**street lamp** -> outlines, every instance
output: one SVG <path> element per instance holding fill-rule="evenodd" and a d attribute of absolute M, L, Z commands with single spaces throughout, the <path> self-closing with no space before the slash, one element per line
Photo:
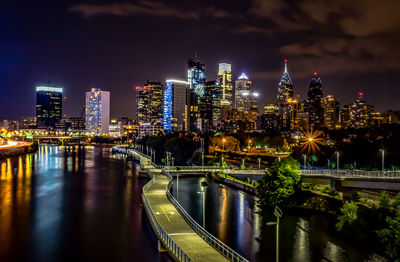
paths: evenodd
<path fill-rule="evenodd" d="M 206 188 L 208 185 L 208 183 L 206 181 L 202 181 L 200 184 L 202 190 L 200 191 L 202 194 L 203 200 L 202 198 L 203 202 L 202 206 L 203 208 L 203 227 L 205 230 L 205 192 Z"/>
<path fill-rule="evenodd" d="M 204 151 L 202 151 L 202 166 L 204 166 Z"/>
<path fill-rule="evenodd" d="M 379 150 L 382 152 L 382 172 L 386 171 L 384 169 L 384 151 L 385 153 L 384 149 Z"/>
<path fill-rule="evenodd" d="M 337 166 L 337 171 L 339 171 L 339 164 L 340 154 L 337 150 L 336 154 L 337 156 L 337 162 L 336 160 L 337 164 L 336 162 Z"/>
<path fill-rule="evenodd" d="M 258 157 L 258 162 L 259 170 L 261 169 L 261 165 L 260 167 L 261 163 L 261 159 L 259 158 Z"/>
<path fill-rule="evenodd" d="M 303 154 L 304 165 L 303 163 L 303 165 L 305 169 L 307 165 L 306 162 L 306 154 Z"/>
<path fill-rule="evenodd" d="M 223 151 L 225 151 L 224 145 L 226 140 L 225 138 L 222 139 L 223 145 Z"/>
<path fill-rule="evenodd" d="M 267 222 L 266 225 L 268 226 L 272 226 L 276 225 L 276 262 L 280 261 L 279 260 L 279 219 L 282 215 L 283 213 L 281 209 L 277 206 L 276 207 L 274 211 L 274 215 L 276 216 L 277 220 L 276 222 Z"/>

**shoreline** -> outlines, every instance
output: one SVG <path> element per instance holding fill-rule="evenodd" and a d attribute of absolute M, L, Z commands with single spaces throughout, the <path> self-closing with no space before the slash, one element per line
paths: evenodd
<path fill-rule="evenodd" d="M 37 144 L 29 143 L 25 145 L 14 146 L 16 147 L 10 147 L 2 149 L 0 149 L 0 160 L 10 157 L 13 157 L 31 153 L 36 152 L 38 148 L 38 146 Z"/>

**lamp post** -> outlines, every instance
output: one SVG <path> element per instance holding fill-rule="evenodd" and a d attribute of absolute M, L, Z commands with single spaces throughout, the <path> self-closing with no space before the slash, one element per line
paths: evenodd
<path fill-rule="evenodd" d="M 202 166 L 204 166 L 204 151 L 202 151 Z"/>
<path fill-rule="evenodd" d="M 205 230 L 205 192 L 206 188 L 208 185 L 209 184 L 205 181 L 204 181 L 200 183 L 202 196 L 203 200 L 202 198 L 203 205 L 202 203 L 203 211 L 203 227 Z"/>
<path fill-rule="evenodd" d="M 224 157 L 222 157 L 222 161 L 221 166 L 222 164 L 222 169 L 224 169 Z"/>
<path fill-rule="evenodd" d="M 303 164 L 305 168 L 307 166 L 306 161 L 306 156 L 307 155 L 303 154 L 303 158 L 304 164 Z"/>
<path fill-rule="evenodd" d="M 224 138 L 222 139 L 223 145 L 223 151 L 225 151 L 225 147 L 224 147 L 226 139 Z"/>
<path fill-rule="evenodd" d="M 261 168 L 261 160 L 262 159 L 258 158 L 258 165 L 259 169 L 258 167 L 259 171 Z"/>
<path fill-rule="evenodd" d="M 379 150 L 382 152 L 382 172 L 386 171 L 384 169 L 384 149 Z"/>
<path fill-rule="evenodd" d="M 337 162 L 336 160 L 337 164 L 336 162 L 337 166 L 337 171 L 339 171 L 339 164 L 340 154 L 337 150 L 336 154 L 337 156 Z"/>
<path fill-rule="evenodd" d="M 283 213 L 280 208 L 276 206 L 275 210 L 274 211 L 274 215 L 276 216 L 277 220 L 276 222 L 267 222 L 266 225 L 271 226 L 276 225 L 276 262 L 280 261 L 279 260 L 279 219 L 282 215 Z"/>

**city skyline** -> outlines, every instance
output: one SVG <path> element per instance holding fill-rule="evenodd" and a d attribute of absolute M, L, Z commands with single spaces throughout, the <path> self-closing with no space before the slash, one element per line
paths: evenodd
<path fill-rule="evenodd" d="M 196 50 L 207 68 L 207 80 L 214 80 L 219 62 L 231 63 L 234 79 L 244 72 L 252 79 L 254 88 L 259 91 L 261 104 L 275 100 L 277 83 L 282 70 L 282 59 L 288 59 L 294 84 L 295 94 L 300 94 L 302 99 L 306 96 L 309 78 L 315 70 L 320 74 L 324 84 L 324 93 L 334 95 L 343 105 L 353 102 L 361 90 L 365 95 L 365 100 L 376 106 L 377 111 L 397 110 L 400 91 L 396 86 L 399 79 L 398 50 L 389 47 L 398 42 L 397 32 L 398 26 L 390 9 L 395 10 L 396 1 L 386 1 L 382 7 L 387 13 L 373 29 L 364 18 L 374 10 L 374 3 L 366 0 L 360 14 L 341 0 L 332 7 L 322 2 L 317 4 L 319 16 L 307 12 L 306 1 L 286 6 L 275 2 L 275 11 L 263 5 L 262 1 L 253 1 L 249 4 L 233 4 L 230 9 L 206 1 L 201 9 L 194 2 L 179 6 L 171 2 L 167 4 L 151 1 L 156 8 L 151 9 L 148 2 L 133 2 L 126 5 L 126 10 L 117 4 L 110 8 L 110 3 L 94 5 L 78 3 L 74 5 L 64 2 L 54 3 L 43 1 L 42 4 L 20 3 L 10 3 L 5 6 L 6 13 L 1 17 L 8 23 L 0 31 L 4 44 L 0 49 L 3 60 L 0 64 L 0 86 L 5 90 L 12 88 L 8 99 L 0 105 L 0 118 L 18 118 L 35 114 L 34 88 L 37 84 L 49 82 L 64 87 L 66 100 L 64 113 L 70 116 L 79 115 L 85 100 L 79 95 L 92 88 L 99 88 L 112 91 L 111 116 L 115 118 L 124 115 L 132 117 L 136 114 L 131 106 L 135 101 L 134 86 L 143 84 L 146 80 L 161 81 L 171 78 L 184 79 L 187 73 L 186 61 Z M 296 27 L 288 18 L 279 19 L 279 15 L 294 5 L 300 8 L 298 15 L 307 18 Z M 352 18 L 340 11 L 341 7 L 357 14 L 357 18 Z M 337 13 L 343 20 L 337 21 L 327 19 Z M 200 23 L 198 17 L 209 17 L 208 21 Z M 306 33 L 313 30 L 315 34 L 311 40 Z M 174 42 L 160 47 L 158 38 L 167 43 Z M 199 31 L 195 38 L 189 28 Z M 350 18 L 353 26 L 344 27 Z M 244 22 L 252 14 L 257 18 Z M 143 24 L 140 28 L 134 25 L 139 21 Z M 332 37 L 333 28 L 339 29 Z M 152 17 L 148 22 L 144 17 Z M 384 36 L 377 40 L 379 34 Z"/>

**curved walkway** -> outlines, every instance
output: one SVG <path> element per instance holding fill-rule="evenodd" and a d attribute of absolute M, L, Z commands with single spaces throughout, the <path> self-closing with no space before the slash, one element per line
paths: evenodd
<path fill-rule="evenodd" d="M 152 173 L 155 175 L 153 184 L 145 190 L 144 194 L 157 221 L 168 234 L 171 239 L 179 246 L 192 261 L 206 261 L 210 262 L 217 261 L 228 261 L 226 258 L 211 246 L 194 231 L 187 223 L 167 197 L 166 192 L 166 187 L 169 182 L 169 178 L 159 173 Z"/>

